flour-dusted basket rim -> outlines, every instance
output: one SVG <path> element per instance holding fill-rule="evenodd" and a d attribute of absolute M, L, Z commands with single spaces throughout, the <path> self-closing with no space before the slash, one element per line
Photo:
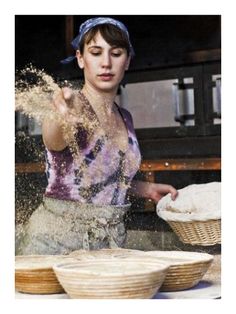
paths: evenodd
<path fill-rule="evenodd" d="M 148 251 L 145 253 L 149 256 L 155 257 L 159 260 L 169 263 L 170 266 L 164 281 L 159 291 L 176 291 L 188 289 L 193 287 L 197 285 L 205 274 L 209 268 L 213 261 L 214 257 L 210 254 L 197 252 L 179 251 Z"/>
<path fill-rule="evenodd" d="M 158 216 L 167 222 L 182 242 L 194 245 L 199 245 L 208 246 L 222 243 L 221 242 L 221 223 L 220 200 L 220 194 L 221 182 L 210 182 L 212 183 L 200 184 L 194 184 L 179 190 L 179 195 L 175 201 L 171 200 L 170 194 L 167 195 L 160 200 L 156 208 Z"/>
<path fill-rule="evenodd" d="M 52 269 L 52 266 L 56 263 L 58 263 L 64 261 L 64 259 L 69 257 L 66 255 L 19 255 L 15 257 L 15 270 L 18 271 L 26 270 L 27 271 L 38 270 L 42 269 L 45 270 Z"/>
<path fill-rule="evenodd" d="M 70 253 L 69 256 L 79 260 L 91 260 L 105 258 L 125 258 L 133 256 L 139 256 L 144 255 L 144 252 L 140 250 L 129 249 L 121 248 L 103 248 L 105 249 L 91 250 L 86 250 L 80 249 L 82 250 L 76 250 Z"/>

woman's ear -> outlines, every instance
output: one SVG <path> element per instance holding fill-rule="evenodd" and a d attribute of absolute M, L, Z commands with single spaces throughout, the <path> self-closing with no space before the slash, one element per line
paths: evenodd
<path fill-rule="evenodd" d="M 83 57 L 79 50 L 76 51 L 76 56 L 79 67 L 82 69 L 84 68 L 84 62 Z"/>
<path fill-rule="evenodd" d="M 130 63 L 131 59 L 131 57 L 130 55 L 127 59 L 125 67 L 125 70 L 128 70 L 129 68 Z"/>

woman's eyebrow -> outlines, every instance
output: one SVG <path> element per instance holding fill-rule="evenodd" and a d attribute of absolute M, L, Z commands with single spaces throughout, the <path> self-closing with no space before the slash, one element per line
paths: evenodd
<path fill-rule="evenodd" d="M 91 45 L 93 46 L 89 46 L 88 49 L 94 49 L 92 48 L 99 49 L 103 49 L 103 47 L 96 45 Z M 124 49 L 124 48 L 114 45 L 113 46 L 112 45 L 110 49 Z"/>
<path fill-rule="evenodd" d="M 94 48 L 98 49 L 102 49 L 102 47 L 101 46 L 93 45 L 91 46 L 89 46 L 88 49 Z"/>

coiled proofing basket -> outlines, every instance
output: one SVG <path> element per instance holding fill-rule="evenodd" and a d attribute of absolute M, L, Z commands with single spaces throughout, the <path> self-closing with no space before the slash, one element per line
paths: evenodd
<path fill-rule="evenodd" d="M 211 220 L 201 221 L 171 221 L 165 220 L 170 226 L 176 234 L 181 241 L 188 244 L 195 245 L 209 246 L 221 243 L 221 219 L 209 219 Z"/>
<path fill-rule="evenodd" d="M 221 182 L 210 182 L 208 183 L 190 185 L 178 190 L 178 196 L 176 200 L 172 200 L 170 194 L 168 194 L 159 201 L 157 205 L 157 215 L 166 221 L 177 235 L 182 242 L 194 245 L 210 246 L 221 243 L 221 212 L 220 208 L 221 190 Z"/>

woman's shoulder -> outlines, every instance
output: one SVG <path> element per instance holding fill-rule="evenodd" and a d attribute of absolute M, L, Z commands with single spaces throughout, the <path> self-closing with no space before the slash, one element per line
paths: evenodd
<path fill-rule="evenodd" d="M 134 125 L 132 116 L 130 112 L 126 109 L 122 107 L 119 107 L 119 109 L 122 115 L 126 125 L 129 130 L 133 133 L 135 133 L 134 129 Z"/>
<path fill-rule="evenodd" d="M 124 116 L 130 121 L 133 122 L 133 119 L 131 114 L 130 111 L 129 112 L 126 108 L 120 107 L 119 108 L 119 109 L 123 115 Z"/>

